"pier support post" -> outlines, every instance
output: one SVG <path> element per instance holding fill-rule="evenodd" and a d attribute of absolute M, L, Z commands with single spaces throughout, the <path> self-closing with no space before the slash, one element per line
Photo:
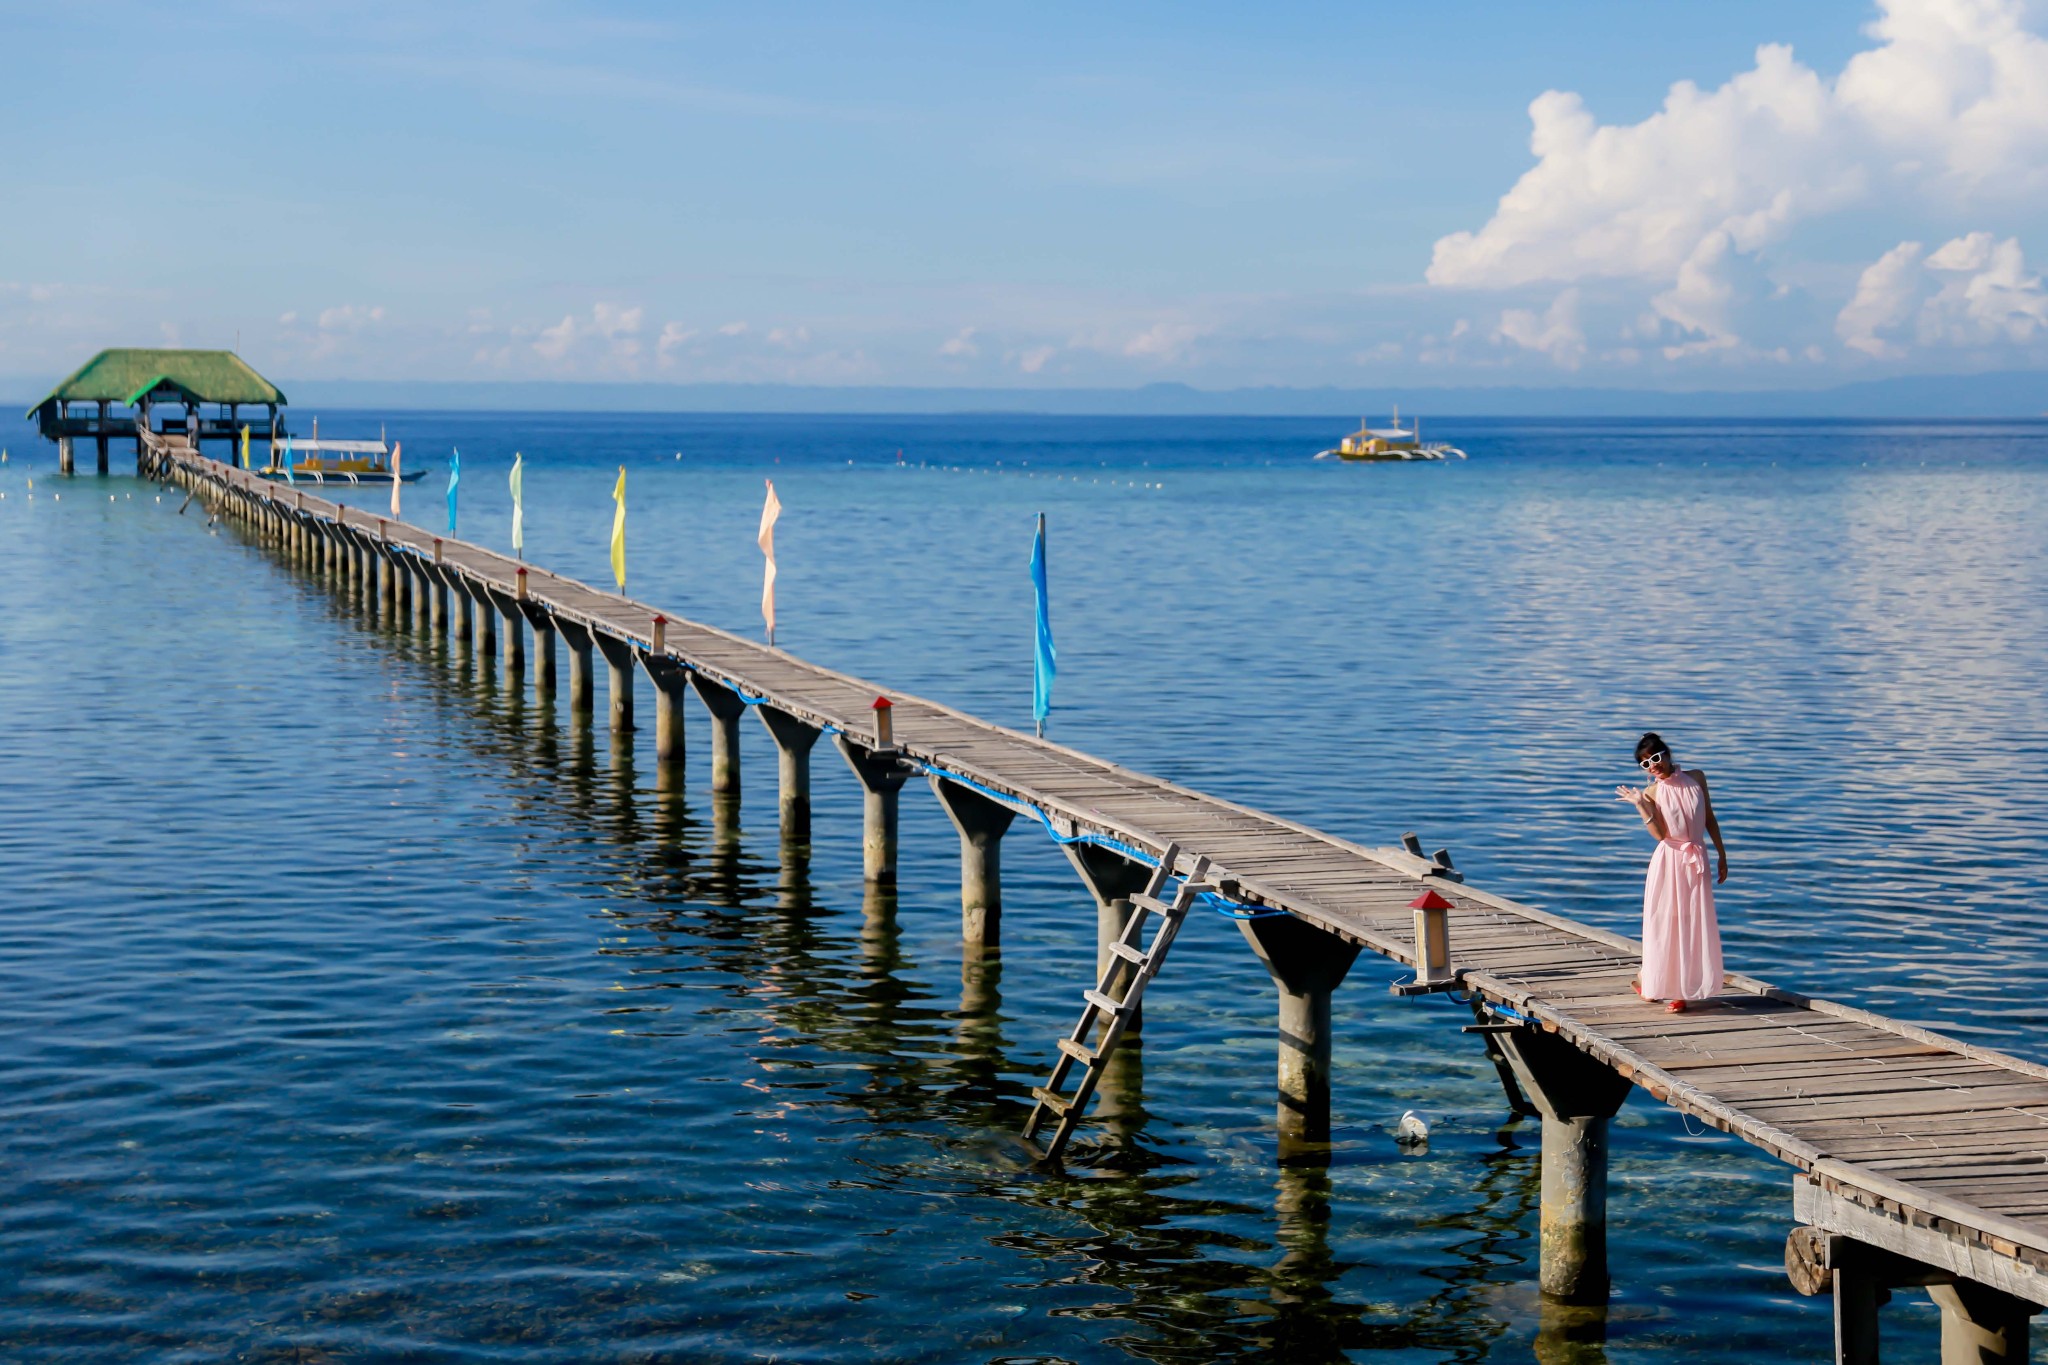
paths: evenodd
<path fill-rule="evenodd" d="M 764 705 L 754 708 L 776 745 L 778 753 L 778 799 L 781 840 L 785 846 L 808 844 L 811 832 L 810 754 L 822 730 L 786 712 Z"/>
<path fill-rule="evenodd" d="M 1082 843 L 1062 844 L 1062 849 L 1094 899 L 1097 907 L 1097 980 L 1108 969 L 1113 955 L 1111 945 L 1120 941 L 1136 909 L 1129 898 L 1146 888 L 1152 875 L 1152 869 L 1102 846 Z M 1142 1032 L 1143 1010 L 1142 1004 L 1129 1015 L 1123 1032 L 1126 1042 Z M 1128 968 L 1115 985 L 1118 994 L 1128 987 Z"/>
<path fill-rule="evenodd" d="M 863 788 L 863 872 L 868 883 L 891 885 L 895 884 L 898 842 L 898 795 L 910 772 L 901 765 L 899 751 L 893 746 L 871 749 L 842 735 L 835 736 L 835 741 Z"/>
<path fill-rule="evenodd" d="M 1282 1160 L 1308 1152 L 1329 1142 L 1332 1050 L 1331 996 L 1357 958 L 1360 946 L 1291 916 L 1238 920 L 1240 930 L 1268 969 L 1278 990 L 1278 1144 Z"/>
<path fill-rule="evenodd" d="M 557 669 L 556 664 L 556 631 L 552 614 L 529 600 L 524 606 L 533 636 L 533 675 L 536 698 L 551 702 L 556 694 Z"/>
<path fill-rule="evenodd" d="M 1000 863 L 1001 838 L 1016 815 L 1013 808 L 933 773 L 930 777 L 931 787 L 959 834 L 961 842 L 962 936 L 969 956 L 999 951 L 1001 918 Z"/>
<path fill-rule="evenodd" d="M 449 614 L 449 592 L 441 570 L 437 565 L 425 565 L 422 572 L 426 573 L 428 621 L 430 629 L 437 637 L 446 632 Z"/>
<path fill-rule="evenodd" d="M 69 476 L 75 474 L 74 463 L 73 442 L 71 437 L 61 436 L 57 438 L 59 469 L 60 475 Z"/>
<path fill-rule="evenodd" d="M 500 651 L 500 666 L 505 675 L 515 681 L 522 678 L 525 670 L 524 613 L 517 600 L 493 590 L 488 593 L 489 600 L 501 619 Z"/>
<path fill-rule="evenodd" d="M 557 616 L 555 624 L 569 655 L 569 700 L 572 716 L 579 724 L 587 722 L 594 714 L 594 682 L 592 662 L 592 633 L 583 625 Z"/>
<path fill-rule="evenodd" d="M 1539 1285 L 1545 1294 L 1568 1303 L 1598 1303 L 1608 1295 L 1606 1204 L 1609 1123 L 1632 1087 L 1626 1078 L 1554 1034 L 1532 1027 L 1496 1035 L 1524 1094 L 1534 1103 L 1542 1117 L 1540 1243 Z"/>
<path fill-rule="evenodd" d="M 496 611 L 483 584 L 472 580 L 465 580 L 463 586 L 472 598 L 475 606 L 473 617 L 475 636 L 474 642 L 480 666 L 487 666 L 491 656 L 496 651 L 497 643 Z"/>
<path fill-rule="evenodd" d="M 690 670 L 669 656 L 643 653 L 638 658 L 655 689 L 655 754 L 657 763 L 673 768 L 682 766 L 686 757 L 686 720 L 684 700 L 690 685 Z"/>
<path fill-rule="evenodd" d="M 732 690 L 719 681 L 693 671 L 690 675 L 692 686 L 711 717 L 712 725 L 712 792 L 738 796 L 742 790 L 739 739 L 739 719 L 747 708 L 745 702 Z"/>
<path fill-rule="evenodd" d="M 452 570 L 448 570 L 447 588 L 452 609 L 452 633 L 456 642 L 466 649 L 473 647 L 473 621 L 472 600 L 461 577 Z"/>
<path fill-rule="evenodd" d="M 610 729 L 620 735 L 634 730 L 633 680 L 637 647 L 625 640 L 600 633 L 593 633 L 594 640 L 607 662 L 610 706 Z"/>

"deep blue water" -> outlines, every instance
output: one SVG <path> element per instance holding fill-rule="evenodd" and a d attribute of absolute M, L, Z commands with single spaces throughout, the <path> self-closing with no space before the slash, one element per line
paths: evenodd
<path fill-rule="evenodd" d="M 1093 964 L 1093 908 L 1055 847 L 1018 824 L 1005 846 L 1005 953 L 993 1000 L 962 986 L 955 837 L 933 802 L 909 790 L 897 900 L 863 900 L 857 787 L 821 747 L 809 865 L 780 864 L 768 737 L 746 730 L 747 798 L 735 818 L 713 807 L 701 721 L 683 790 L 657 784 L 648 751 L 578 731 L 440 645 L 370 625 L 311 581 L 133 477 L 56 479 L 53 454 L 15 426 L 0 493 L 0 1357 L 19 1361 L 1528 1360 L 1536 1340 L 1534 1127 L 1505 1124 L 1496 1082 L 1451 1004 L 1390 999 L 1391 967 L 1368 957 L 1339 993 L 1338 1156 L 1328 1171 L 1279 1168 L 1272 1149 L 1273 988 L 1230 923 L 1193 923 L 1148 1004 L 1142 1059 L 1068 1178 L 1028 1170 L 1012 1138 Z M 762 478 L 780 493 L 780 645 L 1017 726 L 1029 723 L 1032 519 L 1049 515 L 1060 740 L 1375 844 L 1415 829 L 1487 888 L 1628 930 L 1646 851 L 1611 794 L 1644 727 L 1711 774 L 1735 869 L 1721 903 L 1730 966 L 2044 1059 L 2048 424 L 1441 422 L 1473 458 L 1438 468 L 1309 464 L 1343 421 L 323 414 L 329 435 L 389 428 L 433 474 L 405 491 L 407 518 L 442 525 L 441 461 L 463 450 L 462 535 L 508 548 L 508 460 L 525 452 L 529 559 L 602 582 L 616 466 L 628 467 L 630 590 L 696 618 L 758 635 Z M 1540 1345 L 1555 1360 L 1824 1359 L 1828 1307 L 1793 1296 L 1780 1269 L 1789 1169 L 1638 1099 L 1617 1120 L 1611 1212 L 1616 1292 L 1604 1350 Z M 1905 1292 L 1887 1314 L 1887 1359 L 1933 1361 L 1933 1313 Z M 1437 1116 L 1429 1153 L 1403 1157 L 1388 1132 L 1409 1106 Z"/>

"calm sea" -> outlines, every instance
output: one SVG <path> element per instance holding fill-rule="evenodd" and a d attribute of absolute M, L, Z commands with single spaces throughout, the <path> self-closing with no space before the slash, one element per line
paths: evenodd
<path fill-rule="evenodd" d="M 1093 964 L 1093 909 L 1057 849 L 1020 822 L 1007 839 L 1003 968 L 993 990 L 962 990 L 955 835 L 921 788 L 906 791 L 899 897 L 863 899 L 856 784 L 821 747 L 809 864 L 782 863 L 766 733 L 744 732 L 749 788 L 738 814 L 713 808 L 701 717 L 683 789 L 656 783 L 647 730 L 623 747 L 508 695 L 444 648 L 375 628 L 174 496 L 130 478 L 58 480 L 52 451 L 13 424 L 0 503 L 0 1355 L 11 1361 L 1221 1361 L 1817 1360 L 1828 1350 L 1828 1305 L 1794 1297 L 1781 1270 L 1790 1170 L 1642 1099 L 1617 1120 L 1611 1211 L 1616 1290 L 1604 1347 L 1561 1345 L 1534 1292 L 1537 1131 L 1507 1121 L 1495 1081 L 1454 1004 L 1390 998 L 1391 967 L 1368 955 L 1338 994 L 1337 1160 L 1323 1172 L 1275 1165 L 1273 988 L 1231 923 L 1194 922 L 1151 998 L 1141 1059 L 1065 1178 L 1029 1170 L 1013 1137 Z M 1046 512 L 1060 669 L 1052 734 L 1095 753 L 1379 845 L 1413 829 L 1483 885 L 1611 928 L 1631 928 L 1647 848 L 1611 794 L 1644 727 L 1711 774 L 1734 865 L 1721 905 L 1731 966 L 2040 1058 L 2048 988 L 2048 424 L 1441 423 L 1472 458 L 1436 468 L 1310 464 L 1343 421 L 326 414 L 324 434 L 392 433 L 430 476 L 404 493 L 408 519 L 445 526 L 443 462 L 462 449 L 461 534 L 508 547 L 508 462 L 524 451 L 529 558 L 601 582 L 616 467 L 628 469 L 630 590 L 696 618 L 758 634 L 763 478 L 780 491 L 781 645 L 1011 725 L 1029 724 L 1032 523 Z M 1887 1311 L 1888 1360 L 1934 1360 L 1934 1313 L 1909 1292 Z M 1427 1154 L 1403 1155 L 1389 1132 L 1411 1106 L 1435 1118 Z"/>

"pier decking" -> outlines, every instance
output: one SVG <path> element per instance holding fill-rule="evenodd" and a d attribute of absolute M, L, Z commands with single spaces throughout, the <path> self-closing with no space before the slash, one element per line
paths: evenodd
<path fill-rule="evenodd" d="M 2048 1067 L 1733 973 L 1719 999 L 1676 1016 L 1632 993 L 1639 944 L 1464 884 L 1447 854 L 1406 847 L 1368 848 L 822 667 L 784 652 L 462 542 L 324 500 L 195 454 L 185 442 L 150 439 L 145 471 L 198 490 L 289 557 L 331 570 L 345 586 L 419 627 L 470 630 L 552 696 L 558 640 L 569 655 L 571 706 L 593 708 L 592 650 L 608 664 L 613 728 L 632 728 L 634 673 L 653 683 L 658 761 L 681 759 L 684 691 L 694 691 L 710 715 L 714 787 L 739 788 L 738 718 L 755 708 L 777 742 L 784 833 L 808 835 L 811 746 L 830 733 L 865 792 L 864 871 L 873 882 L 894 879 L 897 792 L 912 776 L 926 776 L 962 835 L 964 936 L 971 954 L 1000 941 L 999 839 L 1016 813 L 1045 820 L 1095 898 L 1105 963 L 1164 852 L 1177 850 L 1176 874 L 1207 863 L 1200 879 L 1231 904 L 1280 991 L 1278 1116 L 1283 1155 L 1311 1153 L 1328 1138 L 1331 997 L 1361 949 L 1416 967 L 1424 915 L 1446 916 L 1451 972 L 1424 971 L 1413 991 L 1458 990 L 1473 1002 L 1475 1033 L 1499 1066 L 1511 1102 L 1543 1115 L 1542 1285 L 1562 1299 L 1598 1299 L 1607 1291 L 1604 1216 L 1607 1123 L 1631 1088 L 1753 1144 L 1796 1168 L 1787 1268 L 1801 1292 L 1834 1294 L 1839 1361 L 1876 1360 L 1878 1307 L 1890 1287 L 1925 1284 L 1944 1310 L 1944 1361 L 2025 1361 L 2028 1320 L 2048 1298 Z M 1425 889 L 1450 905 L 1440 913 L 1411 907 Z"/>

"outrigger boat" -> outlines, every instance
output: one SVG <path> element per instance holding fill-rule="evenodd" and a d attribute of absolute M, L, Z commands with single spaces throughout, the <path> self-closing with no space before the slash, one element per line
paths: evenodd
<path fill-rule="evenodd" d="M 390 463 L 391 450 L 381 433 L 377 441 L 320 440 L 316 419 L 311 440 L 272 437 L 269 464 L 257 472 L 264 478 L 279 481 L 302 480 L 317 483 L 380 484 L 417 481 L 425 476 L 425 468 L 394 473 Z M 291 460 L 289 475 L 283 462 Z"/>
<path fill-rule="evenodd" d="M 1465 451 L 1444 443 L 1422 444 L 1419 434 L 1419 418 L 1411 429 L 1402 429 L 1396 406 L 1391 429 L 1372 429 L 1362 420 L 1359 430 L 1342 438 L 1338 446 L 1318 452 L 1313 458 L 1317 460 L 1338 460 L 1350 462 L 1466 459 Z"/>

